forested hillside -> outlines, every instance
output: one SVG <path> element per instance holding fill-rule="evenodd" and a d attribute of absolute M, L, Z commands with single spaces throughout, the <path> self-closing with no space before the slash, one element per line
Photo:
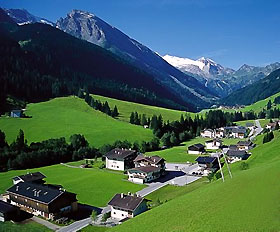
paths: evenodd
<path fill-rule="evenodd" d="M 1 107 L 2 114 L 7 108 L 5 101 L 7 95 L 11 95 L 22 100 L 29 102 L 36 102 L 59 96 L 64 96 L 77 93 L 79 88 L 87 88 L 91 92 L 121 99 L 153 105 L 158 105 L 173 108 L 177 108 L 193 110 L 192 104 L 187 104 L 161 85 L 155 81 L 153 77 L 130 65 L 118 57 L 107 51 L 93 44 L 75 38 L 59 30 L 48 25 L 38 23 L 19 26 L 13 22 L 0 10 L 1 17 L 0 26 L 0 71 L 1 77 L 0 81 Z"/>

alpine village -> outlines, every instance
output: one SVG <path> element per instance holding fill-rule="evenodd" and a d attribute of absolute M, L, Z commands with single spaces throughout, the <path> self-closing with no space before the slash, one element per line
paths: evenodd
<path fill-rule="evenodd" d="M 143 1 L 108 1 L 108 13 L 102 1 L 66 1 L 47 3 L 23 0 L 25 1 L 0 1 L 0 231 L 118 232 L 169 232 L 174 231 L 269 232 L 280 231 L 280 65 L 280 59 L 279 32 L 275 32 L 280 21 L 279 14 L 275 13 L 274 38 L 278 37 L 278 44 L 271 48 L 278 55 L 267 59 L 275 62 L 253 66 L 242 63 L 246 58 L 237 55 L 237 62 L 231 61 L 235 69 L 224 67 L 214 61 L 215 57 L 222 62 L 223 53 L 206 55 L 198 59 L 192 59 L 158 54 L 152 47 L 162 52 L 174 49 L 176 54 L 193 53 L 201 45 L 185 45 L 197 32 L 191 24 L 200 25 L 199 15 L 192 16 L 191 9 L 204 11 L 208 9 L 208 17 L 218 19 L 216 27 L 223 33 L 224 22 L 214 8 L 235 8 L 239 4 L 247 5 L 262 18 L 264 9 L 253 1 L 213 1 L 159 1 L 155 3 Z M 186 35 L 181 31 L 186 29 L 189 35 L 182 40 L 175 40 L 163 45 L 167 40 L 159 38 L 166 36 L 171 40 L 172 36 L 156 34 L 162 29 L 154 29 L 154 33 L 145 27 L 172 25 L 169 16 L 182 27 L 175 36 Z M 248 27 L 255 27 L 259 29 L 258 37 L 271 33 L 268 29 L 253 23 L 241 13 L 230 11 L 224 20 L 237 20 L 241 26 L 241 17 Z M 199 29 L 210 50 L 216 49 L 208 35 L 207 23 Z M 125 28 L 143 42 L 145 37 L 150 37 L 149 48 L 123 32 Z M 260 1 L 262 6 L 270 5 L 270 17 L 280 4 Z M 252 53 L 248 62 L 257 64 L 258 53 Z M 134 22 L 131 18 L 134 11 L 135 16 L 134 31 L 129 29 Z M 237 44 L 240 38 L 231 39 L 230 45 Z M 220 41 L 217 34 L 217 44 L 227 40 L 226 36 Z M 115 14 L 114 7 L 124 15 Z M 94 15 L 95 3 L 99 16 Z M 103 15 L 110 23 L 98 18 Z M 235 30 L 236 24 L 226 26 Z M 178 25 L 169 30 L 174 32 Z M 162 12 L 170 12 L 163 17 Z M 117 29 L 122 24 L 123 31 Z M 262 38 L 251 38 L 257 41 Z"/>

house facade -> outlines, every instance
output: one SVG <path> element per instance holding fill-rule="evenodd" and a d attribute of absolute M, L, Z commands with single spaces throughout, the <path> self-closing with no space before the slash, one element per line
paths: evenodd
<path fill-rule="evenodd" d="M 249 154 L 244 150 L 228 150 L 227 154 L 226 152 L 228 162 L 233 163 L 238 161 L 245 160 L 251 155 Z"/>
<path fill-rule="evenodd" d="M 20 182 L 7 190 L 6 192 L 8 196 L 6 200 L 13 205 L 18 206 L 22 210 L 32 214 L 36 216 L 40 216 L 49 219 L 53 220 L 62 216 L 70 212 L 76 211 L 78 207 L 77 203 L 76 194 L 57 189 L 53 187 L 49 187 L 42 185 L 36 184 L 29 182 Z"/>
<path fill-rule="evenodd" d="M 165 160 L 162 158 L 158 156 L 149 156 L 139 155 L 135 158 L 134 162 L 135 168 L 131 169 L 128 170 L 128 180 L 133 182 L 142 184 L 148 182 L 150 182 L 161 177 L 161 176 L 165 174 Z"/>
<path fill-rule="evenodd" d="M 237 144 L 238 151 L 239 150 L 245 150 L 247 151 L 251 149 L 256 145 L 254 144 L 250 141 L 239 141 Z"/>
<path fill-rule="evenodd" d="M 196 160 L 196 161 L 198 164 L 200 171 L 202 171 L 203 175 L 207 175 L 211 172 L 214 172 L 218 170 L 219 166 L 218 162 L 218 158 L 217 157 L 205 156 L 199 156 Z"/>
<path fill-rule="evenodd" d="M 226 133 L 226 137 L 233 138 L 237 138 L 242 139 L 246 137 L 247 133 L 247 129 L 245 127 L 239 126 L 235 126 L 233 127 L 226 127 L 225 129 Z"/>
<path fill-rule="evenodd" d="M 118 220 L 122 220 L 128 218 L 132 218 L 147 210 L 147 203 L 145 199 L 139 196 L 131 194 L 126 194 L 120 193 L 122 194 L 116 194 L 111 200 L 108 204 L 111 208 L 111 217 Z"/>
<path fill-rule="evenodd" d="M 106 159 L 106 168 L 109 169 L 123 171 L 134 167 L 134 160 L 137 156 L 137 152 L 135 150 L 123 149 L 117 148 L 112 150 L 105 155 Z"/>
<path fill-rule="evenodd" d="M 204 129 L 206 130 L 202 130 L 201 133 L 201 137 L 206 138 L 214 138 L 215 137 L 215 133 L 214 130 L 210 129 Z"/>
<path fill-rule="evenodd" d="M 214 140 L 209 140 L 205 142 L 205 145 L 206 149 L 211 150 L 216 150 L 221 148 L 223 144 L 222 140 L 216 139 L 212 139 Z"/>
<path fill-rule="evenodd" d="M 188 152 L 189 154 L 193 154 L 197 155 L 201 154 L 205 152 L 205 146 L 199 143 L 200 144 L 195 144 L 188 147 Z"/>

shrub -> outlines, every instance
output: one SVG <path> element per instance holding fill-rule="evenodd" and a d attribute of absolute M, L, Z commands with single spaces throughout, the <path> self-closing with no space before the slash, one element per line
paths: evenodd
<path fill-rule="evenodd" d="M 94 210 L 93 209 L 91 216 L 92 220 L 95 220 L 97 216 L 97 212 Z"/>
<path fill-rule="evenodd" d="M 109 217 L 110 219 L 111 214 L 112 213 L 109 212 L 105 213 L 102 217 L 102 222 L 106 222 Z"/>
<path fill-rule="evenodd" d="M 103 162 L 99 167 L 99 169 L 104 169 L 106 166 Z"/>
<path fill-rule="evenodd" d="M 244 162 L 243 161 L 240 165 L 240 169 L 243 170 L 245 170 L 249 169 L 249 164 Z"/>

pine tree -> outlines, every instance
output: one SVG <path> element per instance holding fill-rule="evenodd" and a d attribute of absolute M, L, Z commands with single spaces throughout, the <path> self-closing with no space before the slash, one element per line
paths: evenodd
<path fill-rule="evenodd" d="M 172 132 L 170 137 L 170 141 L 171 145 L 178 145 L 179 142 L 174 132 Z"/>
<path fill-rule="evenodd" d="M 112 117 L 115 117 L 113 118 L 118 117 L 119 113 L 116 105 L 115 106 L 112 113 Z"/>
<path fill-rule="evenodd" d="M 142 126 L 147 125 L 147 121 L 146 116 L 144 113 L 141 118 L 141 124 Z"/>
<path fill-rule="evenodd" d="M 272 106 L 272 103 L 270 99 L 267 104 L 267 110 L 270 110 Z"/>
<path fill-rule="evenodd" d="M 135 115 L 133 111 L 130 116 L 130 122 L 131 124 L 135 124 Z"/>

